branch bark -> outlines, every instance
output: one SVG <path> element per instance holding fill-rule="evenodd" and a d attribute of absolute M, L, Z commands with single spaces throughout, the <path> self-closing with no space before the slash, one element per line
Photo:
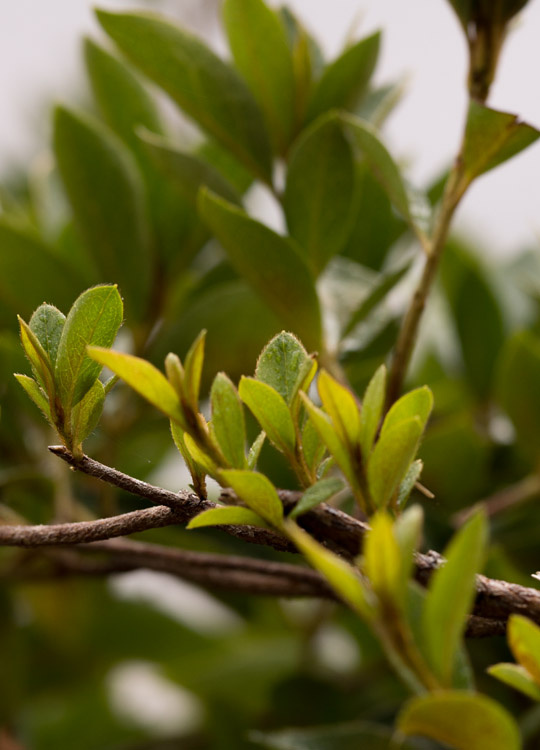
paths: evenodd
<path fill-rule="evenodd" d="M 50 450 L 78 470 L 158 504 L 160 506 L 96 521 L 50 526 L 0 526 L 0 545 L 27 547 L 84 544 L 84 549 L 117 554 L 115 561 L 109 562 L 108 572 L 125 568 L 120 566 L 151 567 L 161 565 L 163 571 L 188 577 L 190 566 L 199 570 L 205 567 L 202 561 L 198 565 L 193 561 L 181 563 L 180 558 L 171 558 L 172 550 L 158 546 L 159 556 L 152 546 L 131 542 L 115 542 L 110 538 L 155 527 L 186 522 L 202 511 L 216 505 L 187 491 L 174 493 L 135 479 L 85 456 L 80 460 L 75 459 L 65 448 L 54 446 Z M 540 624 L 540 591 L 515 584 L 477 576 L 477 594 L 468 634 L 495 635 L 504 631 L 506 621 L 512 613 L 521 613 Z M 369 527 L 364 523 L 336 509 L 322 505 L 299 518 L 301 525 L 319 541 L 349 560 L 360 554 L 364 535 Z M 244 585 L 236 576 L 252 575 L 246 586 L 252 586 L 251 593 L 264 593 L 264 574 L 268 592 L 273 587 L 274 595 L 289 595 L 282 576 L 283 570 L 273 570 L 271 566 L 280 564 L 243 558 L 232 558 L 230 565 L 235 567 L 235 577 L 227 562 L 231 558 L 210 556 L 206 569 L 210 570 L 215 562 L 218 572 L 206 573 L 206 580 L 213 578 L 218 586 L 219 572 L 228 571 L 230 585 Z M 294 546 L 278 533 L 254 527 L 222 526 L 225 532 L 247 542 L 271 547 L 280 551 L 296 552 Z M 427 585 L 432 574 L 445 561 L 437 552 L 416 555 L 416 578 L 423 586 Z M 300 496 L 297 492 L 279 491 L 286 510 L 292 508 Z M 318 587 L 323 580 L 311 570 L 309 586 Z M 236 500 L 232 492 L 226 489 L 221 498 L 229 503 Z M 136 548 L 118 547 L 125 544 L 136 544 Z M 304 577 L 306 569 L 295 566 L 288 566 L 302 571 Z M 298 594 L 325 596 L 321 589 L 319 594 Z"/>

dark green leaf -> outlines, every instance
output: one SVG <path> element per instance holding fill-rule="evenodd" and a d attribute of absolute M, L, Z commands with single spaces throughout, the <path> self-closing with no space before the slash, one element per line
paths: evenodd
<path fill-rule="evenodd" d="M 213 432 L 224 456 L 233 468 L 246 468 L 245 445 L 246 440 L 244 416 L 241 402 L 236 389 L 228 377 L 223 373 L 219 373 L 215 378 L 212 385 L 210 396 L 212 408 L 212 426 Z"/>
<path fill-rule="evenodd" d="M 299 340 L 292 334 L 285 332 L 280 332 L 264 348 L 257 362 L 255 375 L 258 380 L 270 386 L 282 396 L 286 403 L 290 406 L 311 370 L 313 362 Z"/>
<path fill-rule="evenodd" d="M 443 691 L 411 699 L 398 717 L 398 729 L 405 734 L 427 736 L 459 750 L 519 750 L 522 746 L 518 728 L 513 718 L 497 702 L 486 696 L 469 692 Z"/>
<path fill-rule="evenodd" d="M 59 396 L 64 409 L 67 413 L 78 403 L 93 385 L 101 370 L 101 365 L 87 355 L 87 345 L 93 345 L 107 347 L 112 345 L 123 320 L 123 305 L 117 287 L 104 285 L 87 290 L 77 299 L 70 310 L 64 325 L 58 347 L 55 375 Z"/>
<path fill-rule="evenodd" d="M 335 60 L 325 68 L 321 77 L 314 89 L 308 107 L 307 120 L 311 121 L 321 114 L 331 109 L 345 109 L 354 110 L 357 106 L 366 90 L 377 61 L 380 43 L 380 33 L 377 32 L 348 48 Z"/>
<path fill-rule="evenodd" d="M 454 660 L 466 624 L 466 620 L 474 598 L 476 576 L 483 562 L 487 541 L 487 524 L 484 516 L 479 513 L 469 521 L 467 525 L 457 533 L 444 552 L 446 563 L 435 571 L 431 579 L 425 604 L 423 620 L 423 633 L 425 647 L 432 669 L 445 686 L 452 686 Z"/>
<path fill-rule="evenodd" d="M 234 154 L 258 176 L 267 182 L 271 180 L 271 151 L 266 128 L 260 111 L 251 93 L 238 74 L 196 38 L 155 15 L 142 13 L 116 13 L 97 11 L 98 19 L 105 30 L 134 64 L 173 98 L 183 111 Z"/>
<path fill-rule="evenodd" d="M 288 45 L 285 31 L 277 15 L 261 0 L 226 0 L 223 6 L 223 13 L 229 42 L 236 66 L 247 82 L 265 117 L 269 131 L 275 142 L 276 150 L 281 153 L 285 152 L 290 142 L 294 123 L 295 105 L 295 83 L 292 57 Z"/>
<path fill-rule="evenodd" d="M 356 199 L 355 168 L 351 146 L 343 131 L 343 126 L 335 115 L 321 117 L 301 135 L 291 152 L 284 198 L 284 207 L 290 234 L 298 242 L 307 263 L 315 275 L 319 274 L 331 258 L 343 248 L 352 227 Z"/>
<path fill-rule="evenodd" d="M 119 284 L 126 298 L 129 318 L 140 319 L 144 316 L 152 279 L 150 241 L 142 179 L 132 155 L 118 138 L 98 123 L 60 107 L 56 109 L 54 129 L 54 147 L 59 170 L 80 231 L 100 270 L 101 277 Z"/>
<path fill-rule="evenodd" d="M 29 323 L 29 327 L 35 335 L 48 355 L 53 368 L 56 361 L 57 353 L 62 331 L 66 320 L 65 315 L 52 305 L 43 304 L 35 310 Z"/>
<path fill-rule="evenodd" d="M 308 348 L 315 350 L 320 346 L 321 326 L 319 303 L 313 280 L 308 268 L 291 241 L 277 234 L 264 225 L 254 220 L 234 206 L 204 189 L 200 194 L 199 208 L 201 215 L 223 246 L 233 265 L 291 330 L 296 333 Z"/>
<path fill-rule="evenodd" d="M 320 504 L 326 502 L 340 491 L 344 486 L 342 480 L 335 478 L 327 478 L 319 481 L 310 487 L 303 493 L 301 498 L 288 517 L 294 519 L 310 510 Z"/>

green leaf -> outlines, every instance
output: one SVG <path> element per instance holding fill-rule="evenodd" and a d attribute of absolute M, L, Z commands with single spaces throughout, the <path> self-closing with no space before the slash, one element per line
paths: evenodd
<path fill-rule="evenodd" d="M 407 190 L 399 169 L 386 148 L 379 139 L 377 132 L 371 125 L 351 115 L 342 114 L 341 119 L 351 134 L 358 150 L 358 155 L 367 165 L 378 182 L 382 185 L 395 208 L 408 222 L 413 223 L 413 219 Z"/>
<path fill-rule="evenodd" d="M 540 454 L 540 339 L 528 330 L 513 335 L 506 344 L 501 355 L 498 376 L 498 394 L 499 402 L 514 424 L 518 440 L 535 462 Z"/>
<path fill-rule="evenodd" d="M 384 405 L 386 389 L 386 369 L 385 365 L 381 365 L 377 370 L 371 379 L 365 391 L 360 412 L 359 441 L 364 462 L 368 462 L 367 461 L 372 449 L 382 415 Z"/>
<path fill-rule="evenodd" d="M 246 438 L 244 416 L 241 402 L 235 387 L 225 373 L 218 373 L 213 382 L 210 394 L 212 410 L 212 426 L 214 435 L 224 455 L 231 467 L 240 469 L 247 468 L 245 453 L 245 446 Z"/>
<path fill-rule="evenodd" d="M 178 149 L 163 138 L 145 130 L 138 130 L 138 136 L 147 153 L 160 171 L 191 205 L 196 206 L 199 189 L 204 186 L 209 188 L 213 192 L 232 203 L 240 205 L 241 199 L 235 187 L 213 166 L 195 154 L 185 152 Z"/>
<path fill-rule="evenodd" d="M 186 429 L 184 416 L 180 406 L 179 398 L 173 387 L 161 372 L 150 363 L 140 358 L 127 354 L 93 346 L 88 348 L 88 354 L 96 362 L 109 368 L 145 399 L 171 419 L 178 423 L 182 429 Z"/>
<path fill-rule="evenodd" d="M 255 470 L 264 442 L 266 438 L 266 433 L 262 430 L 252 444 L 248 452 L 247 463 L 247 467 L 251 470 Z"/>
<path fill-rule="evenodd" d="M 416 417 L 418 418 L 424 430 L 433 406 L 433 396 L 431 390 L 426 386 L 411 391 L 400 398 L 392 405 L 385 418 L 381 430 L 380 438 L 382 439 L 384 435 L 398 425 L 402 421 Z"/>
<path fill-rule="evenodd" d="M 34 333 L 22 318 L 19 317 L 20 334 L 22 346 L 26 356 L 30 363 L 35 377 L 38 382 L 47 394 L 50 401 L 53 401 L 56 391 L 54 374 L 51 362 L 49 356 Z"/>
<path fill-rule="evenodd" d="M 29 327 L 39 341 L 48 356 L 52 366 L 54 367 L 56 360 L 59 344 L 62 332 L 66 319 L 65 315 L 52 305 L 42 304 L 33 314 L 29 323 Z"/>
<path fill-rule="evenodd" d="M 396 606 L 403 604 L 406 590 L 403 586 L 403 577 L 401 567 L 401 551 L 394 532 L 392 518 L 385 512 L 378 511 L 370 520 L 370 529 L 365 538 L 363 546 L 363 571 L 370 581 L 372 589 L 379 598 Z"/>
<path fill-rule="evenodd" d="M 152 279 L 150 239 L 146 210 L 144 185 L 133 156 L 119 139 L 99 123 L 60 107 L 55 111 L 54 132 L 54 148 L 59 171 L 81 235 L 96 261 L 102 277 L 119 284 L 126 299 L 129 317 L 139 319 L 144 318 Z"/>
<path fill-rule="evenodd" d="M 404 600 L 408 593 L 411 575 L 414 565 L 414 554 L 420 545 L 424 517 L 422 507 L 417 505 L 408 509 L 397 518 L 394 524 L 394 533 L 400 549 L 400 572 L 401 576 L 400 589 Z"/>
<path fill-rule="evenodd" d="M 224 506 L 214 508 L 204 511 L 190 521 L 185 528 L 190 529 L 220 525 L 248 525 L 267 528 L 267 525 L 262 517 L 250 509 L 237 506 Z"/>
<path fill-rule="evenodd" d="M 313 567 L 323 575 L 341 598 L 346 603 L 364 619 L 370 620 L 373 613 L 368 593 L 357 571 L 347 562 L 317 542 L 307 533 L 293 522 L 288 521 L 285 526 L 287 534 Z"/>
<path fill-rule="evenodd" d="M 527 671 L 538 686 L 540 686 L 540 628 L 528 618 L 520 615 L 513 615 L 509 618 L 508 629 L 508 642 L 513 654 L 516 659 Z"/>
<path fill-rule="evenodd" d="M 411 493 L 423 470 L 423 461 L 417 458 L 411 465 L 400 485 L 397 500 L 397 507 L 402 510 L 409 498 Z"/>
<path fill-rule="evenodd" d="M 472 100 L 469 105 L 463 151 L 463 160 L 464 178 L 468 184 L 478 176 L 496 167 L 519 153 L 537 140 L 540 135 L 540 131 L 520 121 L 517 115 L 498 111 L 492 109 Z"/>
<path fill-rule="evenodd" d="M 113 13 L 101 10 L 96 13 L 102 26 L 129 59 L 149 78 L 166 91 L 188 116 L 235 155 L 255 174 L 267 182 L 271 181 L 271 149 L 263 117 L 251 93 L 238 74 L 199 40 L 156 15 L 143 13 Z"/>
<path fill-rule="evenodd" d="M 233 490 L 240 499 L 252 510 L 274 526 L 280 528 L 283 520 L 283 506 L 275 488 L 268 478 L 260 473 L 247 470 L 230 469 L 222 471 L 223 479 Z"/>
<path fill-rule="evenodd" d="M 334 723 L 324 727 L 314 727 L 266 732 L 252 732 L 249 736 L 251 742 L 271 750 L 414 750 L 415 746 L 407 742 L 393 741 L 394 731 L 386 726 L 374 724 L 368 722 L 358 721 L 336 724 Z"/>
<path fill-rule="evenodd" d="M 342 480 L 335 478 L 329 478 L 320 480 L 306 490 L 298 502 L 289 515 L 289 518 L 294 519 L 303 514 L 320 504 L 326 502 L 343 489 L 343 484 Z"/>
<path fill-rule="evenodd" d="M 265 116 L 269 131 L 275 143 L 276 151 L 284 154 L 290 142 L 294 123 L 295 105 L 295 85 L 293 63 L 284 28 L 276 14 L 261 0 L 224 0 L 223 11 L 226 31 L 236 67 L 241 72 Z"/>
<path fill-rule="evenodd" d="M 408 262 L 393 271 L 390 271 L 381 276 L 375 283 L 371 290 L 351 316 L 344 329 L 342 335 L 344 337 L 351 333 L 356 326 L 365 320 L 368 316 L 380 303 L 386 299 L 389 293 L 401 280 L 410 269 L 412 263 Z"/>
<path fill-rule="evenodd" d="M 498 679 L 513 688 L 521 692 L 533 700 L 540 701 L 540 687 L 532 678 L 528 671 L 522 666 L 511 663 L 499 663 L 489 667 L 487 671 L 490 675 Z"/>
<path fill-rule="evenodd" d="M 313 361 L 299 340 L 292 334 L 283 331 L 278 334 L 265 346 L 258 359 L 255 372 L 256 379 L 269 385 L 281 395 L 287 404 L 291 406 L 300 388 L 304 386 L 307 375 L 311 372 Z"/>
<path fill-rule="evenodd" d="M 93 94 L 100 111 L 108 125 L 115 131 L 118 136 L 136 152 L 140 150 L 140 144 L 135 133 L 135 127 L 144 127 L 155 133 L 162 133 L 162 127 L 157 109 L 149 93 L 129 67 L 93 41 L 87 38 L 84 43 L 84 56 Z"/>
<path fill-rule="evenodd" d="M 323 441 L 312 420 L 308 417 L 305 421 L 302 431 L 302 435 L 301 440 L 303 453 L 308 467 L 312 473 L 320 464 L 326 451 L 326 445 Z"/>
<path fill-rule="evenodd" d="M 335 430 L 339 436 L 342 443 L 348 446 L 349 451 L 352 456 L 359 441 L 360 421 L 360 416 L 358 404 L 350 390 L 341 384 L 324 370 L 321 370 L 317 383 L 318 390 L 324 410 L 331 418 Z"/>
<path fill-rule="evenodd" d="M 522 746 L 518 728 L 512 717 L 497 702 L 486 696 L 469 692 L 445 691 L 414 698 L 408 702 L 398 717 L 398 729 L 406 735 L 415 735 L 426 736 L 449 745 L 458 750 L 519 750 Z"/>
<path fill-rule="evenodd" d="M 26 375 L 20 374 L 15 374 L 14 376 L 30 398 L 42 412 L 50 424 L 54 426 L 54 421 L 52 417 L 47 396 L 39 386 L 34 379 Z"/>
<path fill-rule="evenodd" d="M 296 441 L 295 429 L 289 408 L 281 395 L 269 385 L 253 378 L 242 377 L 239 386 L 239 393 L 240 397 L 254 415 L 269 439 L 279 450 L 287 455 L 294 454 Z"/>
<path fill-rule="evenodd" d="M 331 258 L 343 248 L 352 228 L 356 198 L 355 168 L 352 148 L 339 119 L 334 115 L 321 117 L 300 136 L 291 152 L 287 174 L 287 179 L 284 197 L 284 209 L 290 234 L 298 243 L 306 262 L 316 276 L 320 273 Z"/>
<path fill-rule="evenodd" d="M 97 379 L 102 367 L 87 355 L 87 346 L 92 345 L 107 347 L 112 345 L 122 323 L 123 315 L 122 300 L 116 286 L 103 285 L 91 288 L 79 296 L 71 308 L 65 322 L 58 347 L 55 371 L 55 378 L 60 399 L 64 409 L 68 413 L 85 395 Z"/>
<path fill-rule="evenodd" d="M 330 421 L 330 418 L 310 401 L 305 394 L 301 393 L 302 400 L 315 429 L 326 446 L 330 454 L 334 459 L 353 489 L 358 489 L 358 479 L 349 453 Z"/>
<path fill-rule="evenodd" d="M 340 56 L 326 67 L 313 91 L 308 105 L 307 120 L 312 121 L 321 114 L 331 109 L 355 109 L 366 91 L 377 61 L 380 44 L 380 33 L 378 32 L 347 48 Z"/>
<path fill-rule="evenodd" d="M 466 619 L 474 600 L 476 575 L 483 562 L 487 541 L 487 526 L 485 517 L 479 513 L 472 518 L 453 538 L 443 554 L 447 562 L 435 571 L 431 579 L 424 609 L 423 628 L 425 650 L 432 668 L 440 680 L 448 687 L 452 683 L 454 659 L 466 625 Z"/>
<path fill-rule="evenodd" d="M 183 442 L 187 451 L 191 458 L 191 461 L 195 463 L 200 469 L 220 483 L 224 481 L 219 467 L 199 446 L 187 431 L 183 433 Z"/>
<path fill-rule="evenodd" d="M 368 460 L 367 469 L 368 484 L 371 497 L 376 507 L 386 507 L 393 499 L 415 456 L 423 430 L 423 425 L 418 417 L 414 417 L 400 422 L 384 433 L 378 440 Z"/>
<path fill-rule="evenodd" d="M 206 474 L 194 460 L 186 445 L 184 431 L 175 420 L 170 420 L 170 427 L 172 436 L 175 444 L 179 452 L 184 460 L 192 478 L 193 484 L 193 488 L 199 497 L 207 498 L 206 485 L 205 479 Z"/>
<path fill-rule="evenodd" d="M 199 397 L 204 357 L 206 334 L 206 330 L 202 330 L 184 357 L 184 386 L 186 395 L 189 403 L 193 410 L 197 412 L 199 408 Z"/>
<path fill-rule="evenodd" d="M 88 437 L 98 424 L 102 413 L 105 399 L 105 390 L 103 384 L 97 379 L 92 386 L 81 400 L 77 404 L 73 409 L 71 420 L 71 434 L 73 443 L 75 448 L 81 445 L 84 440 Z"/>
<path fill-rule="evenodd" d="M 291 241 L 277 234 L 264 225 L 252 219 L 242 211 L 206 190 L 202 190 L 199 199 L 199 210 L 202 217 L 225 249 L 232 264 L 290 329 L 295 332 L 309 349 L 318 350 L 321 338 L 321 322 L 319 302 L 311 273 Z"/>

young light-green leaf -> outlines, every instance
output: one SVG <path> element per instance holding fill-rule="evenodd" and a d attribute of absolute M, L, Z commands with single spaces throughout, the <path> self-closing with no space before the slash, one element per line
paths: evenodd
<path fill-rule="evenodd" d="M 231 263 L 289 328 L 296 333 L 309 349 L 318 350 L 321 337 L 321 321 L 319 303 L 312 275 L 293 242 L 277 234 L 236 207 L 206 190 L 202 190 L 199 199 L 199 210 L 202 217 L 225 249 Z"/>
<path fill-rule="evenodd" d="M 240 470 L 233 469 L 222 471 L 223 479 L 234 491 L 239 498 L 252 510 L 274 526 L 280 528 L 283 520 L 283 506 L 274 486 L 267 477 L 260 473 L 247 470 Z"/>
<path fill-rule="evenodd" d="M 71 421 L 71 435 L 74 448 L 79 447 L 82 443 L 91 433 L 96 427 L 101 416 L 105 399 L 105 390 L 103 385 L 100 380 L 96 380 L 92 386 L 81 400 L 77 404 L 73 409 Z"/>
<path fill-rule="evenodd" d="M 509 620 L 508 629 L 508 642 L 514 656 L 519 663 L 524 667 L 540 688 L 540 627 L 527 618 L 521 615 L 512 615 Z"/>
<path fill-rule="evenodd" d="M 403 604 L 405 595 L 403 584 L 401 550 L 394 532 L 392 518 L 385 512 L 378 511 L 370 520 L 370 530 L 366 536 L 363 547 L 363 569 L 371 584 L 373 590 L 380 599 L 392 604 L 397 607 Z"/>
<path fill-rule="evenodd" d="M 247 468 L 245 453 L 245 446 L 246 438 L 244 416 L 241 402 L 235 387 L 225 373 L 217 373 L 212 385 L 210 395 L 212 410 L 212 426 L 214 434 L 224 456 L 232 467 L 240 469 Z"/>
<path fill-rule="evenodd" d="M 186 429 L 185 419 L 181 409 L 178 395 L 164 375 L 150 363 L 138 357 L 124 353 L 93 346 L 88 348 L 88 353 L 92 360 L 109 368 L 145 399 L 171 419 L 178 423 L 182 428 Z"/>
<path fill-rule="evenodd" d="M 320 480 L 306 490 L 298 502 L 289 515 L 289 518 L 294 519 L 312 509 L 322 503 L 326 502 L 343 489 L 343 481 L 337 478 L 330 478 Z"/>
<path fill-rule="evenodd" d="M 533 700 L 540 702 L 540 687 L 533 679 L 530 674 L 523 666 L 510 663 L 499 663 L 489 667 L 487 671 L 489 674 L 513 688 L 521 692 Z"/>
<path fill-rule="evenodd" d="M 168 93 L 184 112 L 240 159 L 252 172 L 266 181 L 271 181 L 271 149 L 265 122 L 253 96 L 238 74 L 195 37 L 154 14 L 140 13 L 115 13 L 100 10 L 96 13 L 102 26 L 129 59 L 147 76 Z"/>
<path fill-rule="evenodd" d="M 251 470 L 255 470 L 264 442 L 266 438 L 266 433 L 263 431 L 261 431 L 250 447 L 247 458 L 247 467 Z"/>
<path fill-rule="evenodd" d="M 383 363 L 377 370 L 371 379 L 365 391 L 360 412 L 359 439 L 363 461 L 367 462 L 373 446 L 383 411 L 386 389 L 386 368 Z"/>
<path fill-rule="evenodd" d="M 55 378 L 60 399 L 65 411 L 69 412 L 85 395 L 97 379 L 102 367 L 87 355 L 87 345 L 110 347 L 114 341 L 123 319 L 123 309 L 122 300 L 116 286 L 104 285 L 91 288 L 78 297 L 69 312 L 64 325 L 58 346 L 55 370 Z"/>
<path fill-rule="evenodd" d="M 330 259 L 344 247 L 352 228 L 356 198 L 356 184 L 353 151 L 340 120 L 334 115 L 321 117 L 300 136 L 291 152 L 284 198 L 284 208 L 290 235 L 296 240 L 309 267 L 316 276 L 322 271 Z"/>
<path fill-rule="evenodd" d="M 184 386 L 186 395 L 190 405 L 194 411 L 198 411 L 199 407 L 199 397 L 202 372 L 204 361 L 205 343 L 207 330 L 202 330 L 186 354 L 184 361 Z"/>
<path fill-rule="evenodd" d="M 241 72 L 265 116 L 266 122 L 277 152 L 284 154 L 291 140 L 294 122 L 295 106 L 295 85 L 293 63 L 284 28 L 277 15 L 261 0 L 224 0 L 223 11 L 226 30 L 236 67 Z"/>
<path fill-rule="evenodd" d="M 253 378 L 242 377 L 239 386 L 239 393 L 240 397 L 254 415 L 269 439 L 279 450 L 288 455 L 294 454 L 296 440 L 294 425 L 289 408 L 281 395 L 269 385 Z"/>
<path fill-rule="evenodd" d="M 385 418 L 381 430 L 380 440 L 390 430 L 394 428 L 401 422 L 405 420 L 417 417 L 422 425 L 422 429 L 424 429 L 430 414 L 433 407 L 433 396 L 431 390 L 426 386 L 411 391 L 400 398 L 392 405 Z"/>
<path fill-rule="evenodd" d="M 378 439 L 368 461 L 367 468 L 368 485 L 371 497 L 376 507 L 382 508 L 387 506 L 395 496 L 401 482 L 404 478 L 416 454 L 423 430 L 422 424 L 418 416 L 413 418 L 400 422 Z"/>
<path fill-rule="evenodd" d="M 267 524 L 262 517 L 249 508 L 245 508 L 238 506 L 221 506 L 204 511 L 192 519 L 185 528 L 190 529 L 221 525 L 248 525 L 267 528 Z"/>
<path fill-rule="evenodd" d="M 470 692 L 450 691 L 444 691 L 413 698 L 408 702 L 398 717 L 398 729 L 406 735 L 418 735 L 430 738 L 459 750 L 518 750 L 522 747 L 519 730 L 512 716 L 498 703 L 487 696 Z"/>
<path fill-rule="evenodd" d="M 313 361 L 301 343 L 293 334 L 283 331 L 275 336 L 264 348 L 258 359 L 255 372 L 256 379 L 272 387 L 282 396 L 286 403 L 290 406 L 311 370 Z"/>
<path fill-rule="evenodd" d="M 358 444 L 360 420 L 359 407 L 351 391 L 340 383 L 326 371 L 322 370 L 319 375 L 317 385 L 323 408 L 327 414 L 331 417 L 333 425 L 343 444 L 347 445 L 350 453 L 354 454 L 355 449 Z"/>
<path fill-rule="evenodd" d="M 102 277 L 119 284 L 126 299 L 129 318 L 140 319 L 144 318 L 152 276 L 152 263 L 149 228 L 147 216 L 144 184 L 136 163 L 128 148 L 115 135 L 98 122 L 59 106 L 56 110 L 54 124 L 54 148 L 60 174 L 75 216 L 76 223 L 99 268 Z"/>
<path fill-rule="evenodd" d="M 314 88 L 308 105 L 307 120 L 312 121 L 321 114 L 332 109 L 355 109 L 359 103 L 366 90 L 377 61 L 380 44 L 380 33 L 378 32 L 357 42 L 346 50 L 335 60 L 325 68 L 320 79 Z"/>
<path fill-rule="evenodd" d="M 54 399 L 56 390 L 54 372 L 50 358 L 37 337 L 26 322 L 19 317 L 20 335 L 22 346 L 26 356 L 32 368 L 33 373 L 37 381 L 47 394 L 49 400 Z"/>
<path fill-rule="evenodd" d="M 452 684 L 454 660 L 466 625 L 466 620 L 474 598 L 476 576 L 483 562 L 487 541 L 487 525 L 485 517 L 479 513 L 472 518 L 453 538 L 443 554 L 447 562 L 435 571 L 431 579 L 425 605 L 422 624 L 425 648 L 431 667 L 440 680 L 449 688 Z"/>
<path fill-rule="evenodd" d="M 30 398 L 42 412 L 50 424 L 54 425 L 53 419 L 50 410 L 48 398 L 33 378 L 22 374 L 15 374 L 14 376 Z"/>
<path fill-rule="evenodd" d="M 52 367 L 55 365 L 60 340 L 62 332 L 66 319 L 65 315 L 54 306 L 47 304 L 43 304 L 36 309 L 31 318 L 29 324 L 29 328 L 35 335 L 49 357 Z"/>

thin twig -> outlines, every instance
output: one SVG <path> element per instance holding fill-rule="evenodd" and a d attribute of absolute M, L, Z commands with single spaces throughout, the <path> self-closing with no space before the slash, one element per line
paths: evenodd
<path fill-rule="evenodd" d="M 518 482 L 495 493 L 473 505 L 457 513 L 452 517 L 452 521 L 455 527 L 461 527 L 473 515 L 481 508 L 482 508 L 488 517 L 492 517 L 498 514 L 523 503 L 528 500 L 533 498 L 540 494 L 540 476 L 536 474 L 532 474 L 527 476 Z"/>

